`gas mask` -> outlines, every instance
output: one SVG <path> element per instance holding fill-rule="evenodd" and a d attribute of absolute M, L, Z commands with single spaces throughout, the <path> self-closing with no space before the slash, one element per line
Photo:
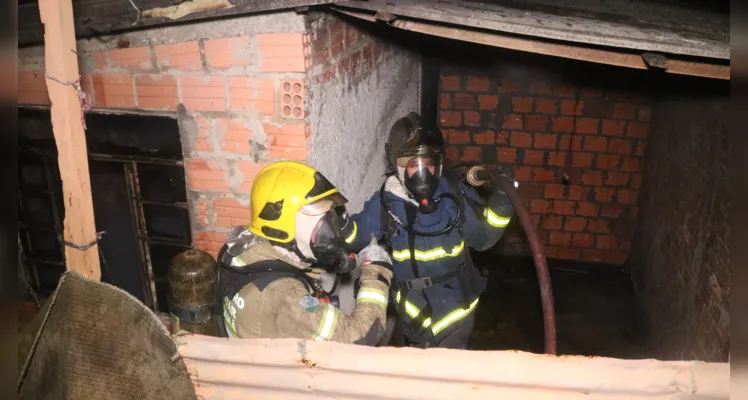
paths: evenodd
<path fill-rule="evenodd" d="M 317 264 L 330 272 L 338 274 L 346 274 L 356 269 L 356 259 L 345 239 L 350 233 L 352 225 L 349 221 L 344 206 L 332 207 L 332 201 L 322 200 L 302 208 L 297 218 L 297 245 L 302 254 L 308 258 L 315 260 Z"/>
<path fill-rule="evenodd" d="M 397 163 L 401 181 L 408 192 L 418 203 L 420 212 L 426 214 L 436 210 L 438 201 L 434 199 L 434 195 L 439 185 L 439 180 L 442 168 L 441 161 L 441 156 L 437 154 L 398 158 Z"/>

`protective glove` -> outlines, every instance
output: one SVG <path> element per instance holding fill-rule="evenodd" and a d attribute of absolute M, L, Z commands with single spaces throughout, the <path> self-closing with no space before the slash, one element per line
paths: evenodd
<path fill-rule="evenodd" d="M 368 264 L 374 263 L 390 270 L 392 269 L 392 260 L 385 248 L 379 244 L 375 234 L 371 235 L 370 243 L 358 253 L 357 260 L 360 266 L 364 266 Z"/>

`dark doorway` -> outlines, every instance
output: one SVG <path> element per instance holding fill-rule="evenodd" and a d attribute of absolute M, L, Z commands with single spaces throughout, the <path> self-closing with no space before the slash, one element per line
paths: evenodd
<path fill-rule="evenodd" d="M 176 254 L 191 246 L 192 241 L 188 210 L 182 151 L 177 121 L 172 118 L 157 116 L 125 115 L 89 113 L 86 117 L 89 164 L 96 228 L 98 232 L 106 232 L 99 244 L 102 281 L 113 284 L 125 290 L 153 309 L 163 311 L 168 310 L 166 273 L 169 261 Z M 45 298 L 52 292 L 65 268 L 64 260 L 62 184 L 57 166 L 57 154 L 48 109 L 19 108 L 19 251 L 22 262 L 20 273 L 30 297 Z"/>

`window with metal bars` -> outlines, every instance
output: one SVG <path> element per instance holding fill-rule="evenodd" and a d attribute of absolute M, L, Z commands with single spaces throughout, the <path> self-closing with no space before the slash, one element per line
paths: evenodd
<path fill-rule="evenodd" d="M 124 289 L 154 310 L 168 311 L 167 288 L 167 271 L 171 257 L 192 246 L 192 241 L 181 143 L 176 118 L 125 114 L 88 113 L 86 117 L 89 164 L 96 230 L 106 232 L 99 244 L 102 280 Z M 65 269 L 63 233 L 64 209 L 56 149 L 48 109 L 19 108 L 19 253 L 22 263 L 19 273 L 29 297 L 44 298 L 52 292 Z"/>

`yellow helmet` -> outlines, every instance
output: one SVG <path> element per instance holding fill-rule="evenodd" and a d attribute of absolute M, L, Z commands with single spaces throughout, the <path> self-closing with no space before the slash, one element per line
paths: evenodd
<path fill-rule="evenodd" d="M 310 215 L 318 215 L 328 211 L 332 208 L 347 203 L 347 199 L 319 172 L 313 168 L 303 163 L 290 161 L 282 161 L 273 163 L 263 168 L 256 177 L 252 186 L 251 197 L 252 221 L 248 229 L 254 234 L 272 241 L 283 243 L 289 243 L 296 237 L 296 218 L 298 211 Z"/>

